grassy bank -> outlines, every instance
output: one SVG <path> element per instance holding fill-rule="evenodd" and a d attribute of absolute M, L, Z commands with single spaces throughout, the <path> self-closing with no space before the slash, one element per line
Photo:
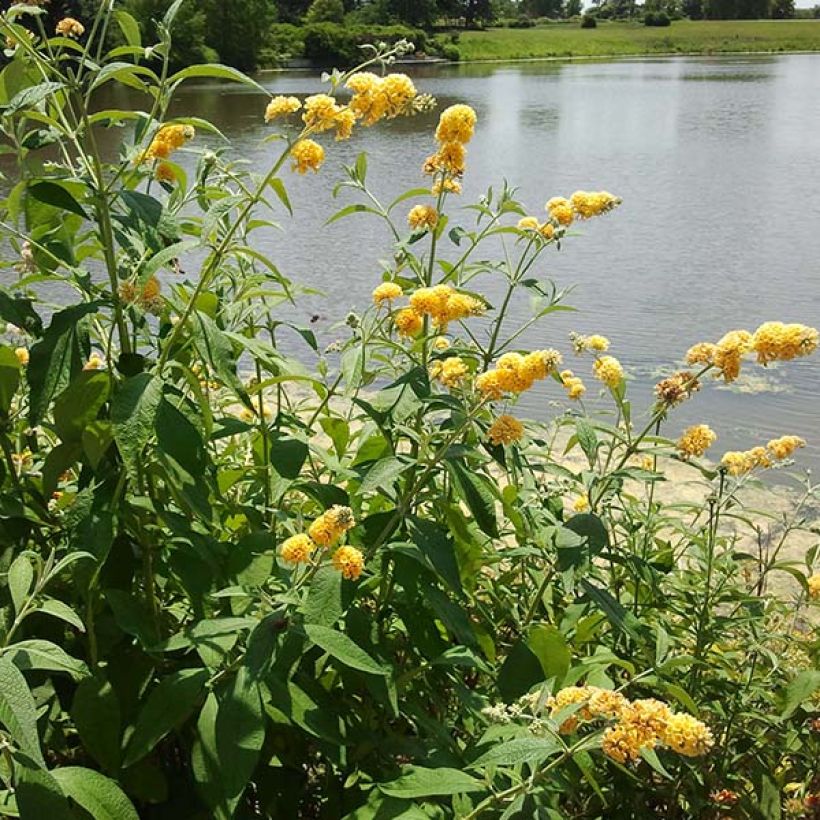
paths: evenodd
<path fill-rule="evenodd" d="M 714 53 L 811 51 L 820 50 L 820 23 L 812 20 L 791 21 L 679 21 L 666 28 L 648 27 L 640 23 L 615 23 L 601 22 L 596 29 L 582 29 L 576 24 L 558 24 L 530 29 L 492 29 L 481 32 L 462 33 L 458 46 L 463 61 L 520 59 L 682 53 L 710 54 Z"/>

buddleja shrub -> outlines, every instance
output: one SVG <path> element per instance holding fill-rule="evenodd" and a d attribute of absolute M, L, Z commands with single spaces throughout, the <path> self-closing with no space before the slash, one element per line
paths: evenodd
<path fill-rule="evenodd" d="M 731 383 L 754 354 L 761 365 L 808 355 L 818 346 L 816 329 L 773 322 L 691 348 L 687 365 L 658 384 L 656 404 L 638 416 L 629 403 L 625 373 L 602 335 L 575 335 L 564 349 L 521 350 L 527 331 L 565 307 L 565 294 L 541 274 L 542 259 L 570 241 L 572 225 L 613 211 L 621 201 L 605 191 L 551 198 L 543 218 L 531 217 L 506 186 L 465 207 L 458 198 L 477 115 L 463 104 L 442 111 L 416 188 L 382 204 L 370 191 L 361 155 L 336 190 L 349 201 L 331 219 L 363 215 L 383 225 L 393 260 L 364 315 L 348 317 L 346 337 L 321 354 L 313 333 L 285 320 L 300 291 L 257 246 L 275 211 L 289 210 L 288 175 L 318 172 L 334 140 L 435 106 L 404 74 L 384 72 L 409 45 L 378 51 L 354 71 L 329 75 L 327 95 L 268 98 L 255 82 L 221 65 L 195 66 L 172 75 L 165 66 L 176 2 L 158 27 L 159 43 L 145 48 L 134 20 L 106 1 L 91 21 L 64 20 L 50 33 L 36 3 L 14 6 L 0 18 L 8 59 L 0 77 L 0 115 L 10 190 L 1 210 L 7 286 L 0 290 L 0 316 L 8 324 L 0 352 L 0 559 L 3 579 L 0 654 L 0 769 L 2 814 L 26 818 L 243 817 L 774 817 L 815 811 L 820 737 L 818 645 L 809 608 L 820 594 L 813 541 L 796 560 L 791 537 L 816 527 L 817 490 L 808 482 L 788 515 L 746 508 L 759 472 L 786 464 L 803 441 L 790 435 L 724 456 L 717 467 L 702 458 L 717 436 L 706 424 L 688 428 L 676 442 L 661 435 L 670 416 L 713 375 Z M 200 77 L 233 80 L 257 92 L 270 129 L 271 167 L 255 174 L 234 161 L 229 148 L 203 149 L 214 127 L 195 117 L 168 120 L 169 103 L 181 83 Z M 567 408 L 548 422 L 524 423 L 512 413 L 517 397 L 538 382 Z M 671 504 L 660 486 L 670 465 L 701 481 L 702 500 Z M 100 109 L 96 91 L 114 82 L 145 101 L 145 110 Z M 614 410 L 607 424 L 584 413 L 589 377 Z M 283 355 L 276 341 L 295 331 L 306 343 L 299 361 Z M 101 129 L 118 129 L 116 157 L 99 151 Z M 535 308 L 520 325 L 510 309 L 525 300 Z M 502 285 L 497 306 L 482 296 Z"/>

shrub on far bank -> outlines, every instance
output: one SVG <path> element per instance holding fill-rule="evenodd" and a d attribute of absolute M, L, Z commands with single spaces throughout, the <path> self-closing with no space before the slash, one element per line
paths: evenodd
<path fill-rule="evenodd" d="M 591 29 L 597 27 L 597 21 L 596 17 L 588 14 L 584 14 L 581 19 L 581 28 L 586 29 Z"/>
<path fill-rule="evenodd" d="M 304 26 L 304 42 L 303 57 L 320 62 L 337 63 L 348 66 L 360 62 L 362 58 L 362 45 L 379 41 L 391 44 L 406 39 L 414 43 L 417 52 L 424 52 L 427 48 L 427 35 L 423 30 L 402 26 L 365 27 L 361 26 L 348 27 L 330 23 Z"/>
<path fill-rule="evenodd" d="M 671 20 L 668 14 L 662 10 L 657 12 L 648 12 L 644 18 L 644 24 L 647 26 L 666 27 L 671 25 Z"/>

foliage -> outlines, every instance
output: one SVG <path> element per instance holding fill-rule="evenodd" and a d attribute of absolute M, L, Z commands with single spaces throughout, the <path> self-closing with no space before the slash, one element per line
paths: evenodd
<path fill-rule="evenodd" d="M 344 19 L 345 9 L 341 0 L 314 0 L 307 12 L 305 19 L 306 23 L 319 23 L 323 22 L 342 23 Z"/>
<path fill-rule="evenodd" d="M 589 29 L 597 27 L 597 19 L 595 15 L 589 14 L 584 14 L 581 19 L 580 27 L 583 29 Z"/>
<path fill-rule="evenodd" d="M 96 16 L 62 28 L 72 36 L 49 36 L 37 6 L 16 6 L 0 18 L 11 54 L 0 76 L 0 121 L 13 180 L 0 219 L 11 287 L 0 289 L 0 318 L 8 324 L 0 350 L 0 778 L 3 815 L 38 818 L 425 817 L 773 817 L 815 799 L 820 738 L 820 646 L 810 624 L 820 592 L 817 570 L 817 488 L 805 481 L 794 509 L 761 511 L 748 502 L 758 472 L 789 457 L 801 442 L 785 437 L 715 466 L 699 458 L 711 432 L 691 429 L 677 444 L 664 435 L 676 406 L 715 372 L 729 381 L 754 350 L 764 363 L 809 354 L 818 334 L 801 326 L 766 325 L 691 352 L 695 372 L 674 374 L 659 385 L 657 402 L 641 414 L 630 402 L 628 379 L 602 336 L 572 337 L 576 373 L 596 379 L 610 412 L 601 418 L 584 412 L 582 379 L 561 366 L 559 352 L 521 350 L 523 334 L 568 309 L 567 292 L 543 274 L 549 255 L 572 245 L 571 223 L 602 216 L 621 203 L 605 191 L 552 198 L 546 215 L 533 217 L 506 184 L 459 208 L 457 198 L 476 113 L 459 104 L 442 111 L 422 185 L 383 203 L 370 189 L 366 156 L 360 154 L 335 189 L 342 202 L 331 220 L 367 218 L 385 232 L 387 251 L 371 309 L 348 319 L 340 344 L 320 354 L 314 333 L 291 320 L 301 289 L 258 249 L 257 239 L 294 206 L 287 191 L 288 165 L 319 172 L 326 149 L 378 120 L 427 112 L 434 103 L 401 74 L 378 75 L 408 44 L 371 50 L 357 71 L 328 75 L 328 97 L 270 99 L 251 78 L 217 63 L 168 71 L 175 4 L 158 27 L 161 67 L 147 63 L 137 20 L 102 3 Z M 271 166 L 249 169 L 226 147 L 206 148 L 202 135 L 221 136 L 203 119 L 167 113 L 180 85 L 198 78 L 243 83 L 270 123 Z M 511 416 L 517 396 L 537 380 L 568 406 L 548 421 L 522 423 Z M 97 90 L 111 84 L 143 92 L 149 110 L 101 109 Z M 682 469 L 701 489 L 686 501 L 663 495 L 673 471 Z M 123 140 L 115 156 L 100 154 L 97 133 L 102 127 L 121 127 Z M 289 357 L 278 344 L 286 335 L 304 342 L 302 358 Z M 498 305 L 480 295 L 490 282 L 504 285 Z M 105 51 L 107 27 L 118 27 L 124 44 Z M 795 535 L 812 542 L 799 557 L 789 551 Z M 518 302 L 532 307 L 523 325 L 513 319 Z"/>
<path fill-rule="evenodd" d="M 363 53 L 362 47 L 375 41 L 381 41 L 391 44 L 407 39 L 411 40 L 419 51 L 424 51 L 427 45 L 427 37 L 423 31 L 400 26 L 343 26 L 330 23 L 319 23 L 302 27 L 303 46 L 302 55 L 321 64 L 354 65 L 360 60 Z"/>
<path fill-rule="evenodd" d="M 647 12 L 644 17 L 644 23 L 646 26 L 665 27 L 672 25 L 669 15 L 664 11 L 659 11 L 655 12 Z"/>

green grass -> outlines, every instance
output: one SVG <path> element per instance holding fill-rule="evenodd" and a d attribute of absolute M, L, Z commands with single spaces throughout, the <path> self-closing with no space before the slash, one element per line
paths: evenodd
<path fill-rule="evenodd" d="M 640 23 L 616 23 L 600 22 L 596 29 L 581 29 L 578 23 L 557 24 L 529 29 L 494 29 L 462 33 L 458 45 L 462 61 L 499 60 L 636 55 L 664 53 L 695 53 L 820 51 L 820 21 L 808 20 L 788 21 L 677 21 L 667 28 L 648 27 Z"/>

